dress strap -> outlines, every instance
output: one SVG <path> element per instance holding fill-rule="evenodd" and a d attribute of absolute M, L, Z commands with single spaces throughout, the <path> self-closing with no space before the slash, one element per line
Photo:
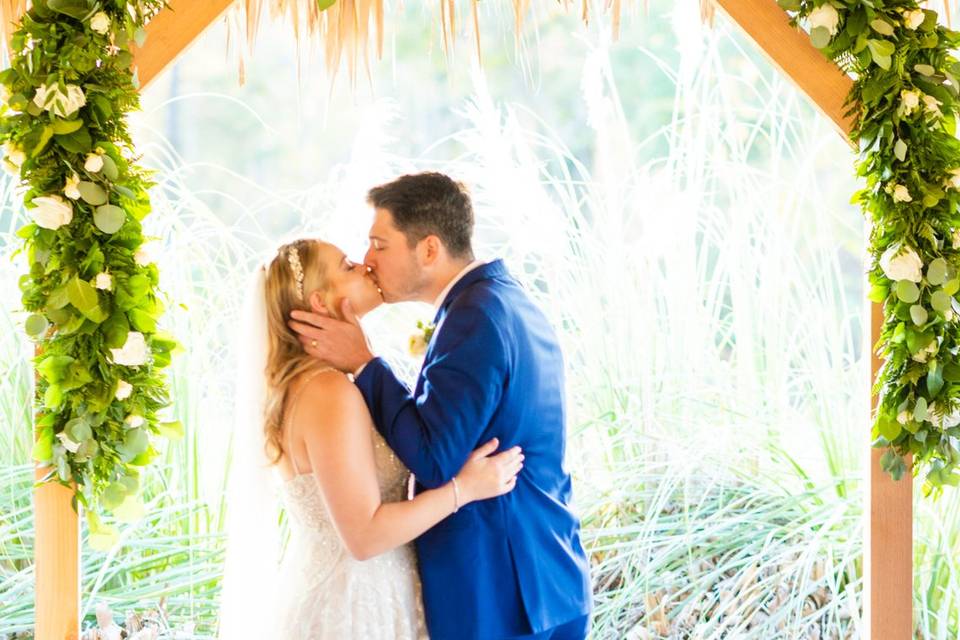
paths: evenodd
<path fill-rule="evenodd" d="M 296 411 L 296 407 L 301 395 L 312 379 L 321 373 L 336 370 L 329 367 L 325 367 L 309 373 L 300 385 L 296 392 L 289 401 L 289 414 L 285 420 L 285 432 L 286 448 L 289 454 L 289 458 L 294 470 L 297 475 L 302 475 L 296 461 L 296 457 L 293 453 L 293 449 L 290 445 L 290 433 Z"/>

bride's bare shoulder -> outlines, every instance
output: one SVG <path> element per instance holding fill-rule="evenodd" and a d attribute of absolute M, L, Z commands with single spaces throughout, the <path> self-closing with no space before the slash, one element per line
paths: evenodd
<path fill-rule="evenodd" d="M 304 380 L 299 392 L 301 399 L 300 403 L 306 409 L 321 415 L 326 415 L 346 410 L 354 410 L 366 407 L 361 393 L 354 383 L 342 372 L 330 369 L 318 373 L 314 373 Z"/>

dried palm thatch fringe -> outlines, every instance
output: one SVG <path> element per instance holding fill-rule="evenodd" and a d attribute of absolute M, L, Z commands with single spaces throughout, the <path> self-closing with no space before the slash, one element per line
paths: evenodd
<path fill-rule="evenodd" d="M 244 80 L 246 60 L 252 52 L 263 15 L 268 11 L 271 18 L 288 21 L 292 25 L 299 55 L 300 46 L 309 42 L 322 44 L 328 69 L 336 72 L 345 60 L 352 85 L 361 66 L 370 76 L 370 40 L 375 40 L 375 55 L 382 58 L 384 33 L 384 0 L 337 0 L 328 8 L 322 10 L 316 0 L 237 0 L 226 16 L 229 48 L 237 47 L 240 80 Z M 435 0 L 439 3 L 442 40 L 444 52 L 449 57 L 455 44 L 458 29 L 457 0 Z M 3 36 L 8 47 L 11 35 L 28 5 L 28 0 L 0 0 L 0 18 Z M 610 14 L 613 39 L 619 38 L 624 0 L 603 0 L 602 8 Z M 531 6 L 531 0 L 511 0 L 514 17 L 515 38 L 519 45 L 524 22 Z M 467 0 L 470 4 L 477 60 L 481 61 L 481 35 L 479 15 L 479 0 Z M 701 0 L 701 14 L 704 20 L 713 23 L 714 0 Z M 580 17 L 585 24 L 590 24 L 592 0 L 581 0 Z M 575 0 L 559 0 L 567 11 L 575 4 Z M 949 0 L 944 0 L 944 7 L 949 17 Z M 175 10 L 178 0 L 169 0 Z M 203 0 L 179 0 L 182 3 Z M 646 10 L 647 0 L 642 3 Z"/>

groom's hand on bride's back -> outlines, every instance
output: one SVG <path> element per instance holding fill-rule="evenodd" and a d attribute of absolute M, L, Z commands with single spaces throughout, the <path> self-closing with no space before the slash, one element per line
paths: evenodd
<path fill-rule="evenodd" d="M 290 328 L 295 331 L 306 353 L 325 362 L 345 372 L 354 373 L 374 357 L 356 315 L 348 299 L 344 299 L 342 305 L 342 317 L 346 320 L 339 320 L 330 316 L 326 309 L 316 306 L 312 312 L 294 310 L 291 314 Z"/>

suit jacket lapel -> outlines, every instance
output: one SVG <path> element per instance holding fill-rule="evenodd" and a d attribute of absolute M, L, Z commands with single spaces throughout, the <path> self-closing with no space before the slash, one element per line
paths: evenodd
<path fill-rule="evenodd" d="M 491 279 L 508 275 L 508 273 L 502 259 L 498 259 L 486 264 L 478 267 L 469 272 L 454 285 L 448 293 L 441 304 L 435 316 L 433 324 L 438 327 L 442 321 L 448 309 L 457 296 L 470 286 L 480 280 Z"/>

